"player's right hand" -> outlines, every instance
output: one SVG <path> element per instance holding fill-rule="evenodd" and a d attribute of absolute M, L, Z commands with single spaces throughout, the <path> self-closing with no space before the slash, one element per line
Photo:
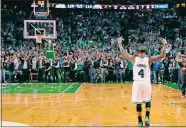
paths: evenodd
<path fill-rule="evenodd" d="M 162 43 L 165 47 L 167 44 L 167 40 L 163 38 L 161 38 Z"/>
<path fill-rule="evenodd" d="M 123 40 L 122 36 L 121 38 L 120 36 L 118 39 L 117 37 L 118 44 L 121 44 Z"/>

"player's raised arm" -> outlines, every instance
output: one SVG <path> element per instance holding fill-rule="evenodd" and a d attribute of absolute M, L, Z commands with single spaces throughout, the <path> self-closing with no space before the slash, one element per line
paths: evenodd
<path fill-rule="evenodd" d="M 162 50 L 160 54 L 156 56 L 151 56 L 149 59 L 150 66 L 153 62 L 154 62 L 161 59 L 165 57 L 166 50 L 167 46 L 167 40 L 162 38 L 161 40 L 163 45 L 163 46 Z"/>
<path fill-rule="evenodd" d="M 130 53 L 128 53 L 123 49 L 122 42 L 123 39 L 124 38 L 120 37 L 117 39 L 119 48 L 121 53 L 125 60 L 126 58 L 127 60 L 132 62 L 133 64 L 134 62 L 134 56 L 129 54 Z"/>

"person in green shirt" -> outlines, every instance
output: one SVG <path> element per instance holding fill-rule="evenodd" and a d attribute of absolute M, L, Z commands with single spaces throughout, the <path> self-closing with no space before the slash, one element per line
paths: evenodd
<path fill-rule="evenodd" d="M 75 71 L 77 75 L 77 80 L 79 80 L 79 82 L 83 82 L 84 78 L 83 65 L 83 61 L 78 61 L 77 59 L 76 63 L 77 65 L 77 69 L 76 67 Z"/>
<path fill-rule="evenodd" d="M 131 61 L 128 61 L 128 80 L 131 81 L 132 81 L 133 75 L 133 66 Z"/>

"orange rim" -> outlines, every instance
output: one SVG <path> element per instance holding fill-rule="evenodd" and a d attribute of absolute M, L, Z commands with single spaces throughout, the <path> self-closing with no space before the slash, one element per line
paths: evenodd
<path fill-rule="evenodd" d="M 36 35 L 37 38 L 42 38 L 43 35 Z"/>

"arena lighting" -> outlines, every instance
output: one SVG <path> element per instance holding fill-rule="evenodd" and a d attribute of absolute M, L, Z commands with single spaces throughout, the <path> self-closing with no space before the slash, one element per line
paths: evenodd
<path fill-rule="evenodd" d="M 55 8 L 66 8 L 66 5 L 64 4 L 56 4 Z"/>

